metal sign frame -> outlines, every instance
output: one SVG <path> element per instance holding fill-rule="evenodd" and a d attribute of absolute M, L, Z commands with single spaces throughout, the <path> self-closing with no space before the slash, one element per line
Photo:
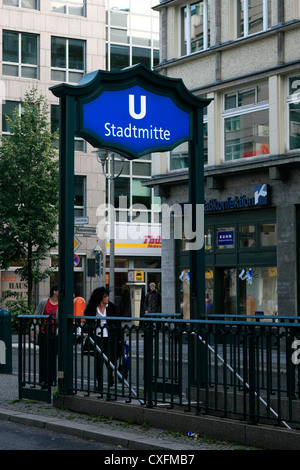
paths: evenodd
<path fill-rule="evenodd" d="M 94 147 L 106 148 L 118 152 L 128 159 L 135 159 L 146 153 L 170 150 L 184 141 L 189 141 L 189 182 L 190 202 L 193 208 L 193 217 L 192 230 L 196 232 L 196 206 L 204 203 L 203 123 L 203 108 L 209 104 L 212 100 L 198 98 L 188 91 L 182 80 L 163 76 L 150 70 L 142 64 L 137 65 L 117 72 L 110 72 L 99 70 L 85 75 L 78 85 L 72 85 L 63 83 L 49 88 L 60 101 L 60 114 L 61 118 L 59 152 L 60 169 L 59 196 L 60 200 L 59 217 L 59 294 L 58 345 L 58 368 L 61 393 L 67 394 L 72 392 L 73 379 L 72 364 L 72 330 L 68 326 L 68 318 L 73 316 L 74 256 L 74 136 L 83 136 Z M 104 142 L 97 136 L 83 127 L 82 112 L 84 104 L 96 99 L 105 91 L 117 91 L 124 90 L 137 86 L 161 97 L 170 98 L 173 103 L 189 115 L 189 131 L 187 136 L 177 141 L 172 145 L 153 147 L 141 152 L 113 143 Z M 192 319 L 200 318 L 205 313 L 205 301 L 204 297 L 205 289 L 204 248 L 190 252 L 190 295 L 191 315 Z M 202 275 L 197 274 L 200 268 Z"/>

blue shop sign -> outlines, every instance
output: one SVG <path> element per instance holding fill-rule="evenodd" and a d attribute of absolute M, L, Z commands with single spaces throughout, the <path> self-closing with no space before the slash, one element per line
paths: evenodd
<path fill-rule="evenodd" d="M 232 230 L 228 230 L 224 231 L 218 231 L 217 236 L 217 245 L 218 247 L 223 246 L 233 246 L 234 244 L 234 231 Z"/>
<path fill-rule="evenodd" d="M 180 143 L 191 138 L 191 115 L 174 103 L 170 97 L 153 93 L 138 85 L 119 90 L 105 90 L 94 100 L 84 103 L 82 107 L 83 112 L 82 127 L 83 131 L 95 136 L 100 140 L 103 146 L 112 147 L 125 151 L 128 149 L 136 154 L 143 154 L 153 151 L 161 151 L 173 148 Z"/>

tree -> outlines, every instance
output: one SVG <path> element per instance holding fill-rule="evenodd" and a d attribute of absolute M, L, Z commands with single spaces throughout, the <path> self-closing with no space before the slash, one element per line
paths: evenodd
<path fill-rule="evenodd" d="M 40 262 L 49 256 L 49 250 L 57 245 L 55 236 L 58 220 L 58 161 L 56 144 L 58 136 L 50 131 L 49 107 L 45 97 L 38 94 L 37 87 L 33 86 L 30 90 L 25 93 L 21 106 L 22 112 L 20 116 L 16 108 L 12 118 L 6 117 L 11 135 L 1 138 L 0 155 L 0 267 L 6 270 L 11 263 L 22 265 L 17 271 L 21 276 L 21 280 L 27 281 L 28 291 L 28 308 L 31 309 L 33 298 L 33 284 L 49 276 L 49 270 L 42 271 Z"/>

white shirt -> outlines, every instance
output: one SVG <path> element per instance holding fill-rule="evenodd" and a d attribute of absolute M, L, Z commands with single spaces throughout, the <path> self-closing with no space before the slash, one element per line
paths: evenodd
<path fill-rule="evenodd" d="M 100 311 L 98 307 L 97 306 L 96 316 L 102 318 L 101 320 L 101 328 L 97 328 L 96 331 L 96 335 L 99 336 L 108 337 L 108 331 L 106 327 L 105 328 L 106 322 L 103 318 L 106 317 L 106 308 L 105 308 L 103 313 Z"/>

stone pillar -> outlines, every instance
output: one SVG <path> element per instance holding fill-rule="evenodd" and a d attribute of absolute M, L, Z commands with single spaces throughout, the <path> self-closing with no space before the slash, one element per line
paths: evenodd
<path fill-rule="evenodd" d="M 296 211 L 294 205 L 287 205 L 283 206 L 277 206 L 277 259 L 278 303 L 278 314 L 281 316 L 293 316 L 297 315 L 297 255 L 296 232 Z"/>

